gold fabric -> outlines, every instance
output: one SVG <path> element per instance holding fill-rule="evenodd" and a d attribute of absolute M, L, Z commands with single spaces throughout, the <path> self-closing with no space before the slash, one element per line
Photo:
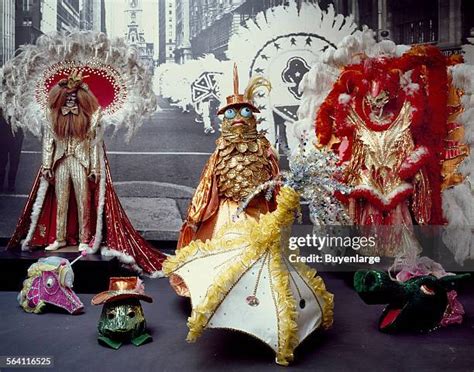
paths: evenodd
<path fill-rule="evenodd" d="M 367 127 L 363 119 L 352 108 L 348 118 L 357 129 L 356 135 L 354 141 L 353 156 L 347 170 L 349 183 L 353 186 L 364 185 L 376 190 L 383 195 L 388 195 L 405 182 L 398 175 L 402 162 L 414 151 L 414 144 L 410 133 L 411 117 L 411 105 L 406 101 L 400 111 L 399 115 L 385 131 L 374 131 Z M 363 164 L 366 170 L 361 170 Z"/>
<path fill-rule="evenodd" d="M 85 243 L 89 243 L 90 233 L 90 196 L 87 175 L 87 171 L 77 158 L 73 156 L 67 156 L 59 162 L 55 169 L 55 189 L 57 201 L 57 215 L 56 240 L 61 242 L 66 240 L 67 219 L 71 185 L 72 184 L 76 200 L 78 212 L 79 236 L 80 242 Z"/>
<path fill-rule="evenodd" d="M 263 134 L 257 132 L 238 136 L 236 135 L 223 135 L 217 142 L 217 147 L 218 151 L 215 171 L 219 195 L 237 202 L 239 202 L 246 198 L 256 187 L 272 178 L 272 169 L 267 155 L 270 145 Z"/>
<path fill-rule="evenodd" d="M 213 174 L 216 161 L 217 157 L 216 151 L 210 158 L 207 163 L 201 175 L 201 179 L 199 184 L 194 194 L 189 207 L 187 221 L 191 224 L 195 224 L 201 221 L 209 201 L 212 189 Z"/>
<path fill-rule="evenodd" d="M 446 152 L 449 154 L 442 164 L 442 170 L 441 172 L 443 180 L 441 188 L 443 190 L 453 187 L 463 182 L 465 178 L 462 173 L 458 171 L 459 166 L 470 153 L 470 147 L 464 143 L 464 127 L 460 126 L 457 126 L 449 132 L 446 141 L 452 142 L 452 145 L 446 148 Z M 463 94 L 462 90 L 455 88 L 451 83 L 448 93 L 448 111 L 449 109 L 448 123 L 456 123 L 459 116 L 464 110 L 461 102 L 461 98 Z"/>
<path fill-rule="evenodd" d="M 72 137 L 63 138 L 59 138 L 55 135 L 51 126 L 45 128 L 43 139 L 43 149 L 42 164 L 44 169 L 53 169 L 58 161 L 64 157 L 73 156 L 78 159 L 87 170 L 97 172 L 99 168 L 98 146 L 95 141 L 99 127 L 99 121 L 100 111 L 98 110 L 93 115 L 91 119 L 91 128 L 88 135 L 85 139 L 81 139 Z"/>
<path fill-rule="evenodd" d="M 424 224 L 428 224 L 431 216 L 432 200 L 432 192 L 429 181 L 426 171 L 422 169 L 415 176 L 413 184 L 414 188 L 412 203 L 414 217 L 417 223 L 422 225 Z"/>

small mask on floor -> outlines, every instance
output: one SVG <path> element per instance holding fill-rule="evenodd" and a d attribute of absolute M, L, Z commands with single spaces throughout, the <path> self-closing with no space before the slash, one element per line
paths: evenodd
<path fill-rule="evenodd" d="M 403 331 L 412 331 L 427 332 L 436 329 L 442 325 L 453 323 L 448 320 L 458 313 L 461 322 L 463 313 L 462 306 L 456 299 L 456 294 L 454 290 L 458 282 L 468 277 L 470 274 L 454 275 L 449 275 L 439 278 L 432 275 L 423 275 L 414 277 L 403 282 L 392 280 L 386 272 L 374 270 L 359 270 L 354 277 L 354 287 L 363 301 L 368 304 L 387 304 L 379 321 L 378 327 L 381 332 L 392 333 Z"/>
<path fill-rule="evenodd" d="M 111 277 L 109 285 L 109 290 L 98 294 L 92 299 L 92 305 L 104 305 L 98 325 L 98 341 L 101 345 L 110 347 L 114 349 L 118 349 L 125 343 L 130 342 L 136 346 L 140 346 L 148 342 L 152 342 L 152 337 L 146 331 L 146 322 L 140 300 L 151 303 L 153 299 L 144 293 L 144 287 L 142 281 L 136 277 Z"/>
<path fill-rule="evenodd" d="M 61 308 L 72 314 L 77 314 L 82 312 L 84 308 L 83 304 L 73 290 L 74 273 L 72 269 L 72 265 L 67 259 L 53 256 L 40 259 L 29 267 L 28 272 L 28 276 L 23 283 L 23 287 L 17 298 L 21 306 L 26 312 L 33 313 L 41 313 L 45 311 L 46 305 L 50 305 Z"/>

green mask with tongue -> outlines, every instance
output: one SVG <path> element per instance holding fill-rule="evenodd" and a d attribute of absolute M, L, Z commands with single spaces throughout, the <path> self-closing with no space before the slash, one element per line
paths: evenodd
<path fill-rule="evenodd" d="M 405 330 L 412 330 L 424 332 L 436 329 L 439 325 L 448 307 L 448 291 L 453 290 L 460 280 L 467 278 L 470 274 L 451 275 L 440 278 L 430 275 L 418 276 L 403 282 L 393 281 L 386 272 L 374 270 L 359 270 L 354 277 L 354 287 L 363 301 L 368 304 L 387 304 L 378 323 L 379 331 L 390 333 Z"/>
<path fill-rule="evenodd" d="M 138 299 L 128 299 L 126 300 L 113 302 L 104 304 L 101 316 L 99 321 L 98 328 L 99 333 L 98 340 L 102 345 L 111 347 L 117 349 L 125 342 L 130 342 L 136 346 L 139 346 L 152 340 L 151 336 L 146 331 L 146 323 L 142 307 Z"/>

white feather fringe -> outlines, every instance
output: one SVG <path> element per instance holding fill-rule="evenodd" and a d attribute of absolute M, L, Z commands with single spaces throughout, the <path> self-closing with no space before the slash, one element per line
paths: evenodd
<path fill-rule="evenodd" d="M 104 124 L 127 128 L 127 140 L 139 128 L 145 116 L 152 113 L 156 110 L 156 97 L 153 91 L 150 71 L 140 62 L 138 50 L 128 45 L 122 38 L 110 39 L 103 33 L 88 31 L 76 31 L 69 33 L 57 33 L 41 36 L 35 44 L 27 44 L 20 47 L 18 55 L 6 63 L 4 67 L 4 73 L 5 83 L 2 90 L 2 97 L 0 103 L 11 120 L 13 130 L 20 128 L 27 129 L 36 136 L 40 136 L 44 118 L 41 105 L 35 100 L 37 89 L 45 86 L 44 73 L 51 65 L 66 61 L 73 61 L 77 63 L 85 63 L 93 58 L 98 59 L 114 68 L 119 74 L 125 85 L 127 93 L 126 101 L 116 112 L 103 118 Z"/>
<path fill-rule="evenodd" d="M 450 68 L 453 80 L 453 85 L 458 88 L 463 90 L 464 94 L 462 100 L 464 111 L 458 118 L 457 122 L 465 128 L 464 140 L 471 148 L 471 152 L 469 156 L 465 158 L 458 170 L 467 178 L 463 183 L 454 187 L 444 191 L 442 197 L 444 216 L 448 222 L 447 226 L 444 230 L 442 239 L 445 245 L 453 252 L 456 262 L 461 264 L 467 259 L 474 259 L 474 199 L 472 185 L 472 180 L 474 168 L 474 152 L 471 147 L 474 145 L 474 66 L 466 64 L 459 64 Z"/>

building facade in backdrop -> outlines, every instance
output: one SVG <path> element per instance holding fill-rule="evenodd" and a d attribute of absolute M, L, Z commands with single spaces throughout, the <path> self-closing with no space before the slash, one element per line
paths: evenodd
<path fill-rule="evenodd" d="M 101 19 L 101 27 L 100 31 L 105 33 L 107 32 L 106 23 L 106 13 L 105 0 L 101 0 L 101 11 L 100 15 Z"/>
<path fill-rule="evenodd" d="M 474 34 L 474 0 L 468 0 L 318 0 L 306 0 L 311 3 L 318 3 L 322 9 L 327 9 L 330 3 L 334 6 L 336 13 L 353 16 L 355 20 L 360 26 L 367 25 L 376 32 L 378 39 L 390 39 L 399 44 L 411 44 L 426 43 L 435 44 L 447 54 L 460 53 L 462 44 L 466 43 L 466 38 Z M 287 3 L 287 0 L 189 0 L 190 12 L 190 38 L 193 56 L 197 57 L 206 53 L 214 53 L 218 59 L 224 59 L 229 39 L 237 27 L 266 9 Z M 297 0 L 298 4 L 305 0 Z"/>
<path fill-rule="evenodd" d="M 80 10 L 80 29 L 85 30 L 102 31 L 102 6 L 103 0 L 82 0 L 82 6 Z"/>
<path fill-rule="evenodd" d="M 24 44 L 34 43 L 38 37 L 42 34 L 41 27 L 41 2 L 39 1 L 27 0 L 15 1 L 15 48 L 17 48 Z"/>
<path fill-rule="evenodd" d="M 227 46 L 230 36 L 234 28 L 240 24 L 240 16 L 238 12 L 239 7 L 248 2 L 244 0 L 190 0 L 190 35 L 193 55 L 196 57 L 206 53 L 214 53 L 218 59 L 224 59 Z M 254 3 L 265 3 L 266 0 Z"/>
<path fill-rule="evenodd" d="M 176 6 L 177 0 L 159 0 L 159 26 L 158 30 L 159 34 L 159 63 L 172 63 L 176 61 L 175 48 L 176 50 Z"/>
<path fill-rule="evenodd" d="M 40 3 L 41 21 L 40 28 L 41 32 L 46 33 L 57 31 L 58 27 L 57 28 L 58 22 L 57 15 L 58 9 L 57 4 L 58 6 L 58 1 L 45 1 L 41 0 Z"/>
<path fill-rule="evenodd" d="M 17 0 L 15 8 L 15 48 L 25 44 L 35 43 L 37 38 L 44 33 L 56 31 L 72 30 L 80 27 L 79 6 L 79 0 Z"/>
<path fill-rule="evenodd" d="M 192 54 L 190 38 L 190 0 L 176 0 L 176 41 L 175 58 L 177 62 L 181 64 L 192 58 Z"/>
<path fill-rule="evenodd" d="M 0 2 L 0 68 L 8 60 L 13 57 L 15 49 L 15 0 L 4 0 Z"/>
<path fill-rule="evenodd" d="M 104 0 L 21 0 L 15 1 L 11 0 L 1 0 L 0 9 L 2 17 L 2 29 L 4 27 L 3 22 L 6 18 L 5 31 L 2 30 L 2 39 L 5 44 L 5 57 L 2 57 L 2 64 L 9 59 L 17 48 L 24 44 L 35 43 L 37 39 L 40 35 L 57 31 L 67 31 L 79 29 L 101 31 L 105 32 L 105 6 Z"/>
<path fill-rule="evenodd" d="M 127 18 L 127 29 L 125 38 L 130 45 L 137 48 L 142 59 L 146 61 L 151 68 L 153 66 L 154 44 L 146 41 L 145 38 L 145 34 L 143 30 L 143 26 L 141 23 L 143 11 L 141 0 L 128 0 L 128 5 L 125 11 L 125 15 Z"/>
<path fill-rule="evenodd" d="M 461 46 L 466 42 L 468 37 L 474 36 L 474 1 L 469 0 L 350 0 L 345 2 L 344 14 L 352 13 L 359 25 L 367 25 L 377 33 L 379 39 L 388 38 L 399 44 L 435 44 L 447 55 L 461 53 Z"/>
<path fill-rule="evenodd" d="M 192 52 L 195 57 L 207 53 L 214 53 L 218 59 L 224 59 L 230 37 L 235 32 L 237 28 L 248 20 L 256 16 L 260 12 L 273 7 L 286 4 L 289 0 L 190 0 L 190 36 L 192 47 Z M 332 1 L 304 0 L 294 0 L 298 3 L 305 1 L 312 3 L 320 3 L 323 8 Z"/>
<path fill-rule="evenodd" d="M 66 31 L 80 28 L 80 13 L 79 0 L 57 0 L 57 31 L 67 30 Z"/>

